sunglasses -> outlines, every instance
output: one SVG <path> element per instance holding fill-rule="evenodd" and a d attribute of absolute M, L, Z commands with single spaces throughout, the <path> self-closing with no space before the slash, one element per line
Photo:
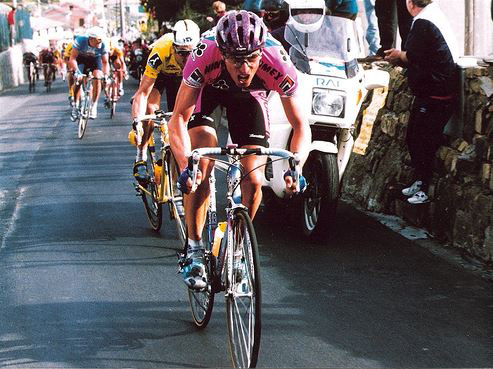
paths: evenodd
<path fill-rule="evenodd" d="M 242 56 L 224 55 L 226 61 L 233 65 L 237 68 L 241 68 L 244 63 L 246 63 L 248 67 L 250 67 L 261 57 L 262 53 L 258 51 L 253 53 L 246 56 Z"/>

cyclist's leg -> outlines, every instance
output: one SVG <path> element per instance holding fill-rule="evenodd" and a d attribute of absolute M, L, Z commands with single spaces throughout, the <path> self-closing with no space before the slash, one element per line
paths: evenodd
<path fill-rule="evenodd" d="M 123 87 L 122 83 L 123 79 L 123 66 L 121 62 L 120 58 L 116 58 L 113 63 L 114 67 L 117 71 L 116 76 L 117 76 L 116 81 L 117 79 L 117 84 L 120 95 L 122 90 L 123 92 Z"/>
<path fill-rule="evenodd" d="M 192 148 L 209 147 L 213 147 L 218 145 L 217 134 L 213 123 L 208 117 L 220 103 L 224 97 L 221 91 L 210 86 L 205 86 L 200 93 L 196 106 L 195 111 L 188 124 L 188 131 L 190 136 Z M 213 161 L 202 159 L 199 167 L 202 173 L 202 181 L 195 193 L 185 197 L 185 214 L 189 238 L 193 240 L 200 240 L 204 223 L 207 206 L 207 201 L 209 194 L 209 183 L 208 178 L 214 164 Z"/>
<path fill-rule="evenodd" d="M 268 128 L 269 124 L 268 119 L 268 115 L 265 110 L 266 102 L 261 98 L 243 94 L 239 96 L 229 96 L 227 100 L 226 112 L 228 120 L 228 126 L 232 142 L 241 147 L 255 148 L 256 147 L 268 147 Z M 245 169 L 246 177 L 241 181 L 242 199 L 242 203 L 248 208 L 250 217 L 253 219 L 261 202 L 262 196 L 262 192 L 261 188 L 266 158 L 261 156 L 252 156 L 243 158 L 241 162 Z"/>
<path fill-rule="evenodd" d="M 185 216 L 189 238 L 197 241 L 201 240 L 202 230 L 204 226 L 206 213 L 208 204 L 209 190 L 209 183 L 208 178 L 215 162 L 211 160 L 202 159 L 199 165 L 202 175 L 202 183 L 193 194 L 190 194 L 185 197 Z M 189 129 L 189 133 L 191 141 L 192 149 L 202 147 L 214 147 L 218 145 L 217 135 L 214 128 L 206 125 L 201 125 Z"/>

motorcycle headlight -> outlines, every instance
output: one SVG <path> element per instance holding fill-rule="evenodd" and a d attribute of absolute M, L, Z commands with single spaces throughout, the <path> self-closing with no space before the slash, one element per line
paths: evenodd
<path fill-rule="evenodd" d="M 312 114 L 317 115 L 323 115 L 343 118 L 344 116 L 345 95 L 338 91 L 331 90 L 325 89 L 317 88 L 313 89 L 312 100 Z"/>

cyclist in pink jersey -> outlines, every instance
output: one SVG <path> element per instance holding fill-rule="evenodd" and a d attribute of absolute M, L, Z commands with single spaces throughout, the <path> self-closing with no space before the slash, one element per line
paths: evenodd
<path fill-rule="evenodd" d="M 188 156 L 194 148 L 217 146 L 218 142 L 213 123 L 209 116 L 218 105 L 225 107 L 228 121 L 228 127 L 232 142 L 246 148 L 268 147 L 269 129 L 269 115 L 267 109 L 267 96 L 270 91 L 276 91 L 280 94 L 283 107 L 287 117 L 293 128 L 290 150 L 299 155 L 302 165 L 307 156 L 311 137 L 308 121 L 302 117 L 293 96 L 297 88 L 297 77 L 295 68 L 281 45 L 269 35 L 263 22 L 256 14 L 243 10 L 229 12 L 218 21 L 215 37 L 201 40 L 187 62 L 169 126 L 172 149 L 182 173 L 179 180 L 180 187 L 188 194 L 191 187 L 190 173 L 187 168 Z M 205 270 L 203 264 L 204 247 L 201 241 L 209 193 L 208 177 L 213 165 L 212 161 L 202 160 L 200 164 L 199 185 L 195 193 L 186 196 L 185 213 L 188 232 L 187 265 L 183 271 L 185 283 L 191 288 L 199 289 L 205 287 Z M 261 188 L 265 157 L 251 156 L 241 160 L 248 176 L 241 182 L 242 200 L 253 218 L 260 204 L 262 195 Z M 293 193 L 296 185 L 293 181 L 294 173 L 288 171 L 285 176 L 287 192 Z"/>

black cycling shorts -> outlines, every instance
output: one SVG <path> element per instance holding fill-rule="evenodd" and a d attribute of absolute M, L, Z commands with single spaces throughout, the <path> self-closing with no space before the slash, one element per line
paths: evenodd
<path fill-rule="evenodd" d="M 182 76 L 166 75 L 162 73 L 159 73 L 154 84 L 153 89 L 157 89 L 162 97 L 164 90 L 166 90 L 166 96 L 167 106 L 166 111 L 172 111 L 174 108 L 177 93 L 180 86 L 182 80 Z"/>
<path fill-rule="evenodd" d="M 91 57 L 87 56 L 79 55 L 76 59 L 80 72 L 84 74 L 88 74 L 91 71 L 98 70 L 102 70 L 102 61 L 101 57 Z"/>
<path fill-rule="evenodd" d="M 269 147 L 268 139 L 269 135 L 267 111 L 267 99 L 259 100 L 247 92 L 233 92 L 212 87 L 211 85 L 207 85 L 201 90 L 197 104 L 198 110 L 192 116 L 188 124 L 188 129 L 200 126 L 207 126 L 215 128 L 215 124 L 208 118 L 216 108 L 220 105 L 226 108 L 226 115 L 228 122 L 228 128 L 233 143 L 241 147 L 247 145 L 256 145 L 265 147 Z"/>

